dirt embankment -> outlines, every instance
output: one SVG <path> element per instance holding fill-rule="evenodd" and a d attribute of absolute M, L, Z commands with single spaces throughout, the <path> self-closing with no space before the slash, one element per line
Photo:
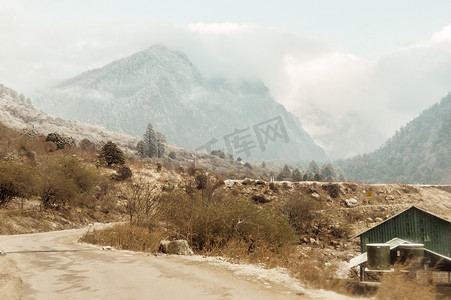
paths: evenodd
<path fill-rule="evenodd" d="M 5 235 L 31 233 L 43 232 L 84 227 L 90 223 L 97 222 L 107 222 L 122 221 L 124 217 L 115 212 L 105 213 L 95 208 L 91 209 L 85 208 L 62 208 L 58 210 L 45 210 L 41 209 L 37 200 L 25 200 L 15 199 L 0 209 L 0 235 Z"/>
<path fill-rule="evenodd" d="M 222 189 L 228 193 L 269 205 L 283 205 L 284 201 L 292 197 L 300 199 L 308 199 L 317 204 L 319 209 L 316 213 L 322 215 L 332 225 L 347 226 L 350 236 L 357 234 L 397 214 L 413 205 L 451 221 L 451 186 L 392 184 L 367 184 L 346 182 L 342 183 L 336 182 L 279 182 L 269 183 L 261 181 L 245 179 L 246 180 L 226 180 Z M 350 199 L 355 199 L 349 202 Z"/>

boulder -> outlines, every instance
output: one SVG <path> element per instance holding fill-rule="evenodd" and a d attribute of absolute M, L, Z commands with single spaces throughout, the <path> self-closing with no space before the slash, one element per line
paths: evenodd
<path fill-rule="evenodd" d="M 192 255 L 194 254 L 193 250 L 189 247 L 188 242 L 185 240 L 176 240 L 172 241 L 164 240 L 160 242 L 159 251 L 166 254 L 187 255 Z"/>
<path fill-rule="evenodd" d="M 349 198 L 351 199 L 346 199 L 345 202 L 348 207 L 354 207 L 358 206 L 358 200 L 354 198 Z"/>

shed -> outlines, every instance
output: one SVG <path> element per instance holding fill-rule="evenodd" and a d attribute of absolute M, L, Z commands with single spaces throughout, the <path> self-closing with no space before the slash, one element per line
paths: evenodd
<path fill-rule="evenodd" d="M 397 238 L 408 241 L 412 243 L 419 243 L 424 244 L 424 248 L 447 257 L 451 257 L 451 222 L 443 218 L 414 206 L 413 206 L 392 217 L 372 228 L 356 236 L 360 236 L 361 248 L 361 253 L 366 253 L 366 244 L 377 243 L 384 243 L 393 239 Z"/>

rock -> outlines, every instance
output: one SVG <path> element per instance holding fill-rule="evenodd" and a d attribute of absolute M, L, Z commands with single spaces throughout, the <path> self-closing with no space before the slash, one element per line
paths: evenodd
<path fill-rule="evenodd" d="M 375 222 L 381 222 L 384 220 L 382 218 L 378 217 L 376 219 L 375 217 Z"/>
<path fill-rule="evenodd" d="M 310 238 L 310 243 L 312 244 L 316 243 L 316 240 L 314 238 Z"/>
<path fill-rule="evenodd" d="M 0 251 L 0 256 L 4 256 L 7 254 L 1 250 Z"/>
<path fill-rule="evenodd" d="M 393 195 L 388 195 L 388 197 L 387 195 L 385 199 L 388 200 L 394 200 L 395 199 Z"/>
<path fill-rule="evenodd" d="M 365 220 L 369 223 L 371 223 L 375 221 L 370 217 L 369 217 Z"/>
<path fill-rule="evenodd" d="M 354 198 L 349 198 L 351 199 L 346 199 L 345 202 L 348 207 L 354 207 L 358 206 L 358 200 Z"/>
<path fill-rule="evenodd" d="M 311 194 L 314 198 L 318 199 L 320 197 L 318 193 L 314 192 Z"/>
<path fill-rule="evenodd" d="M 110 246 L 106 246 L 102 247 L 102 250 L 112 250 L 114 249 Z"/>
<path fill-rule="evenodd" d="M 170 241 L 164 240 L 160 242 L 159 251 L 166 254 L 187 255 L 192 255 L 194 254 L 193 250 L 189 247 L 188 242 L 185 240 L 178 240 Z"/>

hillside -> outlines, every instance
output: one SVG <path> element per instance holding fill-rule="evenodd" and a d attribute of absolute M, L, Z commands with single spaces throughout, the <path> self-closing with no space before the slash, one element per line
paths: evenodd
<path fill-rule="evenodd" d="M 50 133 L 57 133 L 66 137 L 73 138 L 78 146 L 83 139 L 91 140 L 99 149 L 106 141 L 112 141 L 116 144 L 131 157 L 136 157 L 136 146 L 138 139 L 125 134 L 109 131 L 100 126 L 90 125 L 76 121 L 67 121 L 60 118 L 53 117 L 41 111 L 34 109 L 29 98 L 12 89 L 0 84 L 0 123 L 10 128 L 20 131 L 22 135 L 27 136 L 46 135 Z M 269 180 L 271 175 L 277 175 L 286 163 L 291 164 L 294 162 L 268 162 L 266 167 L 262 167 L 261 164 L 245 164 L 225 156 L 221 157 L 200 152 L 192 151 L 170 145 L 166 145 L 166 151 L 162 158 L 153 158 L 152 162 L 158 162 L 166 166 L 175 167 L 190 167 L 195 161 L 197 169 L 202 169 L 209 172 L 214 172 L 228 178 L 238 179 L 249 178 L 256 178 L 265 180 Z M 305 164 L 298 162 L 296 166 L 301 170 L 305 168 Z M 175 158 L 168 157 L 172 151 Z"/>
<path fill-rule="evenodd" d="M 325 152 L 317 145 L 303 128 L 298 119 L 274 100 L 268 89 L 262 82 L 255 80 L 230 81 L 223 78 L 204 78 L 185 55 L 158 45 L 142 51 L 131 56 L 113 62 L 101 68 L 89 71 L 63 82 L 52 89 L 33 99 L 33 104 L 47 113 L 69 120 L 74 120 L 103 126 L 110 130 L 141 137 L 150 121 L 156 130 L 164 133 L 169 143 L 185 149 L 200 151 L 222 149 L 246 161 L 285 159 L 295 161 L 326 160 Z"/>
<path fill-rule="evenodd" d="M 419 116 L 402 128 L 381 147 L 373 152 L 337 162 L 338 166 L 345 172 L 348 179 L 374 183 L 402 182 L 409 183 L 451 184 L 451 93 L 438 103 L 422 112 Z"/>
<path fill-rule="evenodd" d="M 93 149 L 87 150 L 74 146 L 57 149 L 41 135 L 32 136 L 8 128 L 0 124 L 0 234 L 10 234 L 47 231 L 81 227 L 94 222 L 123 222 L 105 230 L 85 232 L 83 241 L 111 247 L 106 248 L 156 253 L 162 239 L 186 239 L 199 258 L 207 256 L 242 267 L 239 263 L 255 263 L 260 268 L 276 268 L 301 285 L 347 293 L 355 279 L 347 268 L 347 261 L 359 253 L 358 240 L 351 237 L 409 207 L 415 205 L 449 219 L 451 207 L 450 186 L 417 186 L 402 184 L 378 185 L 349 183 L 313 182 L 267 182 L 260 180 L 226 180 L 217 174 L 192 167 L 173 167 L 150 161 L 144 161 L 127 158 L 124 163 L 133 171 L 130 178 L 118 180 L 117 175 L 122 166 L 109 166 L 99 160 L 98 152 Z M 370 204 L 366 200 L 366 191 L 372 191 L 374 196 Z M 28 102 L 24 97 L 19 97 L 26 107 Z M 16 278 L 3 269 L 10 280 Z M 352 206 L 346 201 L 354 198 Z"/>
<path fill-rule="evenodd" d="M 45 135 L 52 132 L 56 132 L 73 138 L 78 142 L 85 138 L 93 142 L 101 143 L 105 141 L 112 140 L 124 149 L 130 149 L 135 148 L 138 139 L 125 134 L 118 133 L 106 130 L 100 126 L 87 125 L 79 122 L 67 121 L 60 118 L 53 117 L 41 111 L 36 110 L 32 105 L 30 99 L 12 89 L 0 84 L 0 122 L 12 129 L 29 131 Z"/>

